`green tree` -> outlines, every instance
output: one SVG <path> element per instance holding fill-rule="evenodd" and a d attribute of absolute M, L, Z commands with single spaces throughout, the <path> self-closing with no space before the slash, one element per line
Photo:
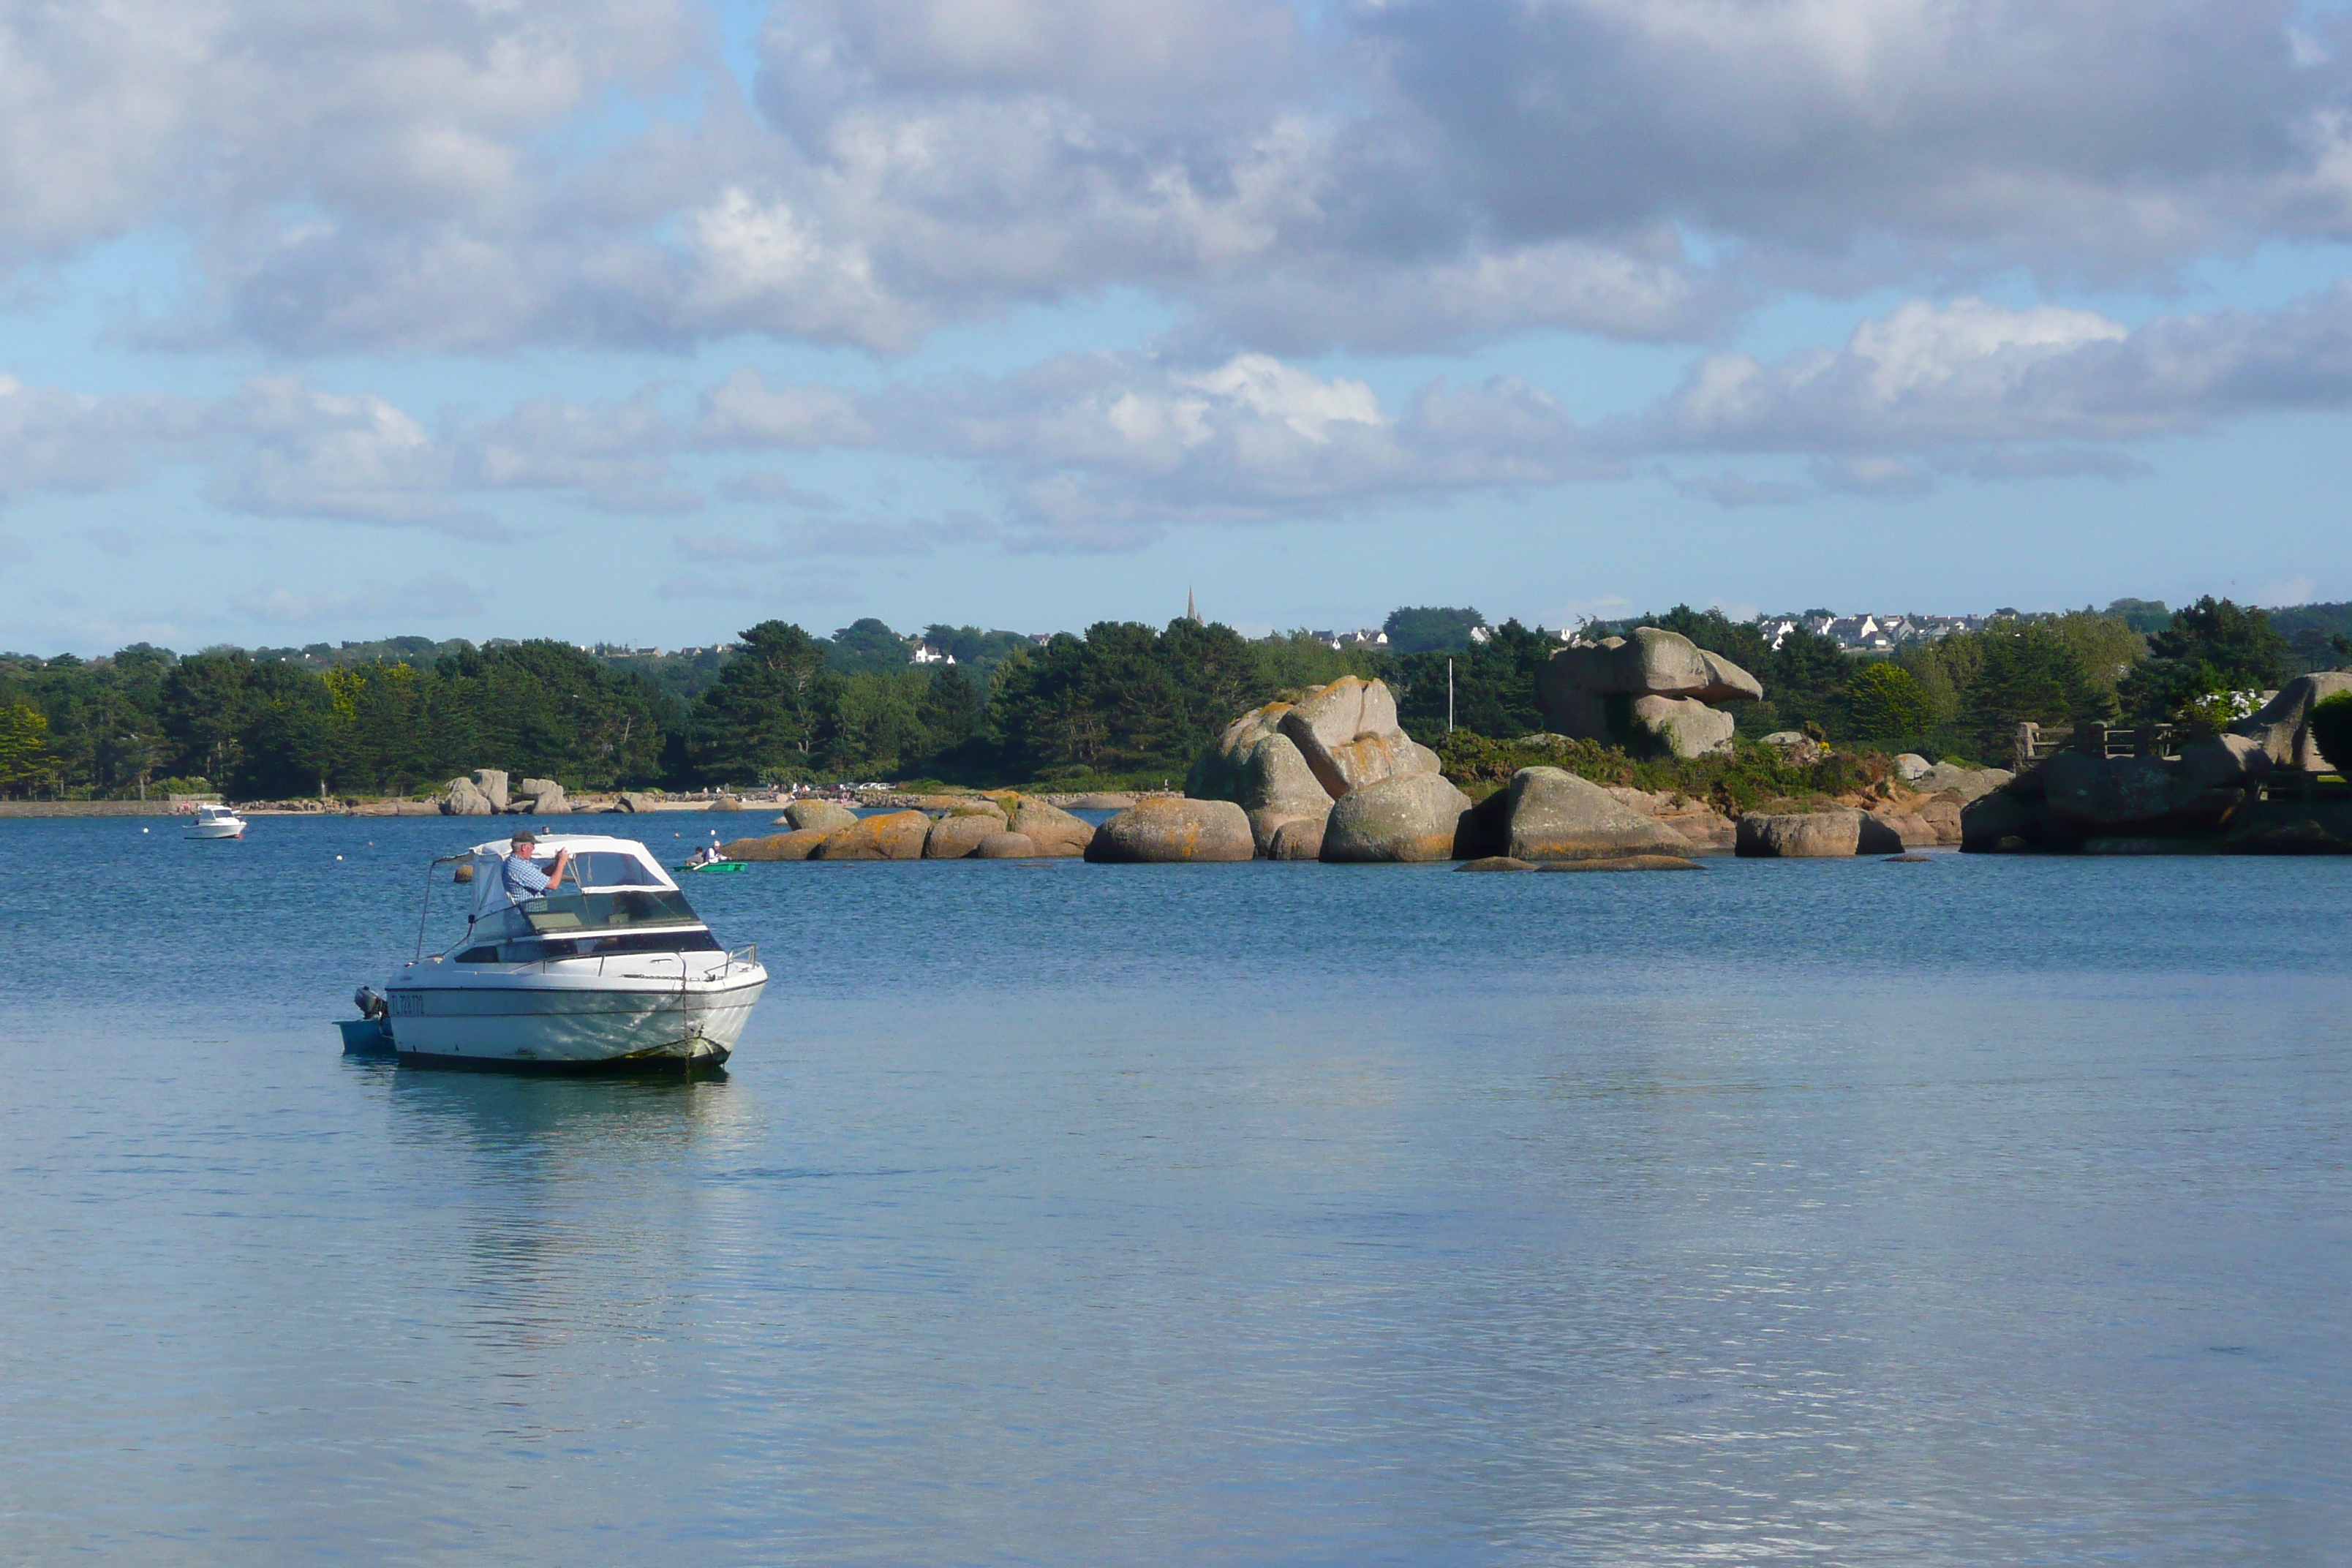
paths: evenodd
<path fill-rule="evenodd" d="M 1225 722 L 1270 694 L 1253 647 L 1230 627 L 1177 619 L 1161 632 L 1136 623 L 1097 623 L 1082 637 L 1059 634 L 1043 647 L 1017 652 L 997 668 L 989 702 L 989 721 L 1008 772 L 1015 777 L 1043 778 L 1092 773 L 1177 775 Z"/>
<path fill-rule="evenodd" d="M 2208 596 L 2173 614 L 2169 626 L 2149 637 L 2147 656 L 2121 684 L 2120 693 L 2126 710 L 2139 722 L 2166 721 L 2200 698 L 2221 692 L 2273 689 L 2284 682 L 2291 649 L 2263 611 L 2243 609 L 2231 601 Z"/>
<path fill-rule="evenodd" d="M 888 778 L 899 773 L 904 759 L 924 754 L 929 749 L 929 735 L 921 721 L 921 705 L 931 681 L 924 671 L 904 668 L 890 674 L 861 673 L 844 678 L 834 690 L 823 760 L 825 769 L 840 776 Z"/>
<path fill-rule="evenodd" d="M 985 718 L 986 701 L 961 667 L 951 666 L 937 669 L 930 677 L 919 710 L 932 751 L 947 751 L 961 745 L 979 731 Z"/>
<path fill-rule="evenodd" d="M 703 777 L 716 781 L 804 780 L 816 777 L 814 770 L 833 715 L 839 678 L 827 668 L 825 651 L 798 626 L 770 619 L 741 633 L 742 647 L 726 668 L 717 684 L 696 703 L 688 721 L 688 754 L 693 765 Z"/>
<path fill-rule="evenodd" d="M 973 626 L 956 626 L 936 624 L 925 627 L 922 640 L 939 651 L 951 657 L 971 680 L 985 682 L 996 667 L 1015 651 L 1033 647 L 1031 639 L 1023 634 L 1001 630 L 984 630 Z"/>
<path fill-rule="evenodd" d="M 830 666 L 841 675 L 894 676 L 908 670 L 913 652 L 908 641 L 877 618 L 866 617 L 856 620 L 851 626 L 836 629 L 825 648 Z"/>
<path fill-rule="evenodd" d="M 2131 598 L 2119 598 L 2112 601 L 2104 613 L 2107 617 L 2122 621 L 2132 630 L 2144 635 L 2166 629 L 2170 625 L 2171 616 L 2163 601 Z"/>
<path fill-rule="evenodd" d="M 163 727 L 176 752 L 176 771 L 216 781 L 227 778 L 239 765 L 247 718 L 245 702 L 246 687 L 255 665 L 243 650 L 208 650 L 180 661 L 163 681 Z"/>
<path fill-rule="evenodd" d="M 1801 728 L 1811 723 L 1829 730 L 1840 721 L 1846 681 L 1855 662 L 1834 639 L 1800 626 L 1786 631 L 1763 669 L 1750 668 L 1765 687 L 1765 702 L 1753 705 L 1754 712 L 1736 711 L 1736 717 L 1751 726 L 1767 723 L 1775 728 Z"/>
<path fill-rule="evenodd" d="M 1391 610 L 1382 626 L 1389 639 L 1388 653 L 1399 657 L 1432 652 L 1465 653 L 1472 647 L 1471 630 L 1486 626 L 1485 616 L 1475 608 L 1423 606 Z"/>
<path fill-rule="evenodd" d="M 1448 662 L 1452 664 L 1454 721 L 1457 730 L 1472 730 L 1483 735 L 1509 738 L 1543 731 L 1547 727 L 1538 698 L 1540 673 L 1561 645 L 1541 628 L 1530 630 L 1513 618 L 1496 629 L 1487 642 L 1471 647 L 1467 653 L 1450 656 L 1432 652 L 1391 658 L 1379 672 L 1388 679 L 1398 702 L 1400 725 L 1421 743 L 1435 746 L 1446 735 Z"/>
<path fill-rule="evenodd" d="M 0 792 L 12 795 L 54 784 L 58 761 L 49 747 L 49 727 L 46 714 L 27 702 L 12 700 L 0 708 Z"/>
<path fill-rule="evenodd" d="M 2075 723 L 2112 717 L 2114 696 L 2085 671 L 2072 643 L 2045 621 L 2008 620 L 1992 625 L 1980 634 L 1979 658 L 1973 677 L 1963 693 L 1962 724 L 1984 755 L 2001 755 L 2021 722 L 2032 721 L 2047 727 L 2070 728 Z"/>
<path fill-rule="evenodd" d="M 1935 709 L 1917 679 L 1907 668 L 1888 660 L 1873 660 L 1853 669 L 1846 681 L 1843 731 L 1860 739 L 1896 739 L 1922 734 L 1934 725 Z"/>

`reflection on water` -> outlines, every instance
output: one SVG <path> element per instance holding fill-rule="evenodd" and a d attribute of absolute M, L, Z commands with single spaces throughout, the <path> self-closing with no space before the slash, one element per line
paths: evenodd
<path fill-rule="evenodd" d="M 341 1057 L 325 1020 L 400 952 L 414 902 L 382 911 L 443 825 L 320 823 L 257 827 L 249 865 L 299 906 L 289 921 L 255 887 L 105 838 L 0 837 L 0 875 L 26 925 L 1 968 L 0 1526 L 12 1563 L 2332 1563 L 2352 1526 L 2342 1304 L 2352 1272 L 2345 980 L 2280 933 L 2341 934 L 2344 867 L 2021 865 L 1715 865 L 1700 877 L 1473 879 L 1402 868 L 768 868 L 698 890 L 724 934 L 788 956 L 725 1079 L 569 1079 L 424 1072 Z M 86 961 L 131 931 L 146 959 L 89 986 Z M 61 843 L 87 897 L 55 892 Z"/>

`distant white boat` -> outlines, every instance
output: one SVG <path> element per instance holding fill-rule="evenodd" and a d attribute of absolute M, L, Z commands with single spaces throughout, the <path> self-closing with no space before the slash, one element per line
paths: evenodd
<path fill-rule="evenodd" d="M 184 837 L 195 839 L 241 839 L 248 824 L 227 806 L 208 804 L 200 805 Z"/>

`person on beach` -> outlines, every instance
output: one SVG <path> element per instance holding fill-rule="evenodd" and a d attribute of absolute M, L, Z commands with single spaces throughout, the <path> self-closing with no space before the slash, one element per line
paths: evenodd
<path fill-rule="evenodd" d="M 527 828 L 518 830 L 510 838 L 510 852 L 501 864 L 501 881 L 509 899 L 517 903 L 553 889 L 560 884 L 568 865 L 569 848 L 560 850 L 550 870 L 541 873 L 531 859 L 536 847 L 535 832 Z"/>

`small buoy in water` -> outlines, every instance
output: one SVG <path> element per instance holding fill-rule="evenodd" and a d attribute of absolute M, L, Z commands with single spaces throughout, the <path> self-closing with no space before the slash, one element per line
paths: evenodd
<path fill-rule="evenodd" d="M 146 827 L 142 828 L 142 835 L 150 833 L 152 830 Z"/>
<path fill-rule="evenodd" d="M 474 868 L 469 864 L 461 864 L 455 870 L 453 880 L 458 883 L 470 883 L 474 879 Z"/>
<path fill-rule="evenodd" d="M 336 855 L 335 859 L 340 862 L 343 860 L 344 857 L 341 855 Z"/>

